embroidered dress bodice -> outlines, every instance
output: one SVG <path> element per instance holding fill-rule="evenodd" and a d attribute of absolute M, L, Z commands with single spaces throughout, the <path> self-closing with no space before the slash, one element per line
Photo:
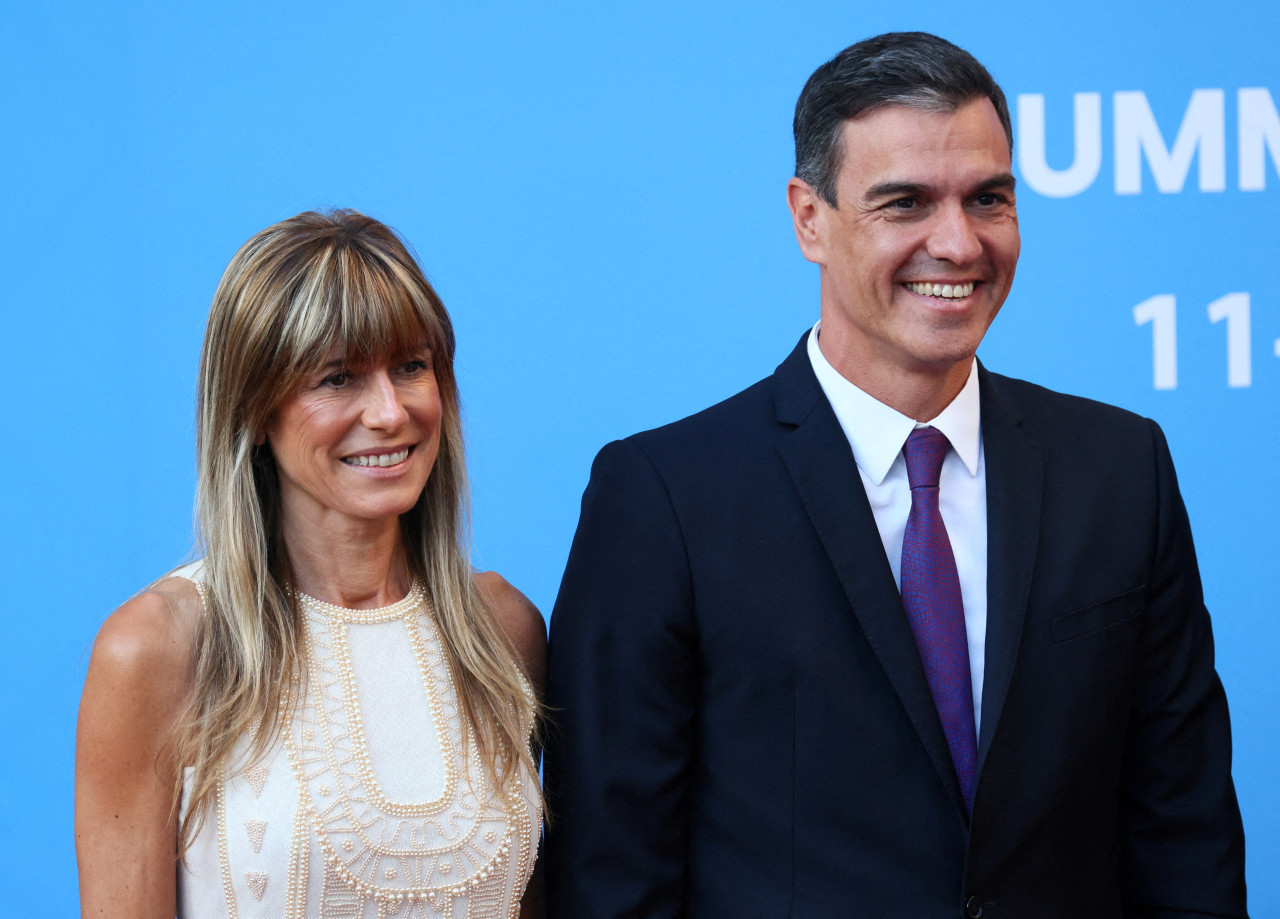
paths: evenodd
<path fill-rule="evenodd" d="M 415 586 L 402 602 L 375 610 L 349 610 L 304 596 L 306 688 L 280 738 L 264 759 L 245 769 L 249 738 L 244 738 L 179 873 L 179 919 L 250 919 L 318 917 L 329 919 L 509 919 L 518 915 L 520 897 L 532 870 L 541 818 L 536 776 L 524 769 L 506 791 L 494 791 L 484 772 L 470 728 L 464 723 L 434 617 L 422 587 Z M 202 587 L 198 563 L 175 572 Z"/>

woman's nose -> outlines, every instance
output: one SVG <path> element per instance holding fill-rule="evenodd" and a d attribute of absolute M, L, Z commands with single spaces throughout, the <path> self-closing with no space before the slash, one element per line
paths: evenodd
<path fill-rule="evenodd" d="M 363 407 L 362 415 L 366 428 L 392 430 L 402 425 L 408 415 L 401 401 L 400 394 L 386 369 L 380 368 L 370 374 L 362 393 Z"/>

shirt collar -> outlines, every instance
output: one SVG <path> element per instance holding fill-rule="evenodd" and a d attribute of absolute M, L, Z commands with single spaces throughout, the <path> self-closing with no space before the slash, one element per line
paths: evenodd
<path fill-rule="evenodd" d="M 925 426 L 872 397 L 842 376 L 825 358 L 818 344 L 820 321 L 808 336 L 807 351 L 816 376 L 850 444 L 857 464 L 874 484 L 880 485 L 900 453 L 908 435 L 916 426 Z M 927 425 L 939 429 L 948 439 L 970 476 L 977 476 L 980 447 L 980 403 L 976 360 L 973 360 L 966 382 L 960 393 Z"/>

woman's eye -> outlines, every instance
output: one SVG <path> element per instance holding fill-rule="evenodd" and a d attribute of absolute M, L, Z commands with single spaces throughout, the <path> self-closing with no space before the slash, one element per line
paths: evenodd
<path fill-rule="evenodd" d="M 321 381 L 322 385 L 334 388 L 339 388 L 346 385 L 351 382 L 352 376 L 349 372 L 344 370 L 330 375 L 326 377 Z"/>
<path fill-rule="evenodd" d="M 430 369 L 430 362 L 424 359 L 415 359 L 406 362 L 400 367 L 401 373 L 408 375 L 417 375 L 425 372 Z"/>

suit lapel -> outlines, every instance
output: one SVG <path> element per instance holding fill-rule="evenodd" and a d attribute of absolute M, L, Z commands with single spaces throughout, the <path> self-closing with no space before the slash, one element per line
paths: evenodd
<path fill-rule="evenodd" d="M 810 366 L 804 337 L 800 344 L 774 374 L 776 418 L 784 428 L 776 446 L 871 648 L 883 668 L 961 815 L 965 809 L 949 750 L 923 671 L 918 652 L 850 446 Z"/>
<path fill-rule="evenodd" d="M 1040 529 L 1044 460 L 1040 444 L 1020 429 L 1021 417 L 1000 393 L 998 381 L 980 367 L 981 420 L 986 469 L 988 521 L 988 597 L 981 735 L 978 740 L 978 765 L 979 777 L 1008 694 L 1024 624 Z"/>

